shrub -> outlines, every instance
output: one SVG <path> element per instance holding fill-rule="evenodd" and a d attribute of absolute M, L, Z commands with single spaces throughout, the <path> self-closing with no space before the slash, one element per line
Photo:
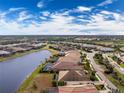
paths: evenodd
<path fill-rule="evenodd" d="M 52 82 L 53 87 L 57 87 L 58 86 L 58 82 L 54 80 Z"/>
<path fill-rule="evenodd" d="M 62 86 L 66 85 L 66 82 L 62 81 L 59 81 L 58 84 L 58 86 Z"/>
<path fill-rule="evenodd" d="M 95 81 L 96 79 L 97 78 L 93 75 L 91 75 L 90 78 L 91 81 Z"/>

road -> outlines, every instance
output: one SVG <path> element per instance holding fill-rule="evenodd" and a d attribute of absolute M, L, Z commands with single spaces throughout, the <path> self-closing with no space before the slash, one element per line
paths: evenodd
<path fill-rule="evenodd" d="M 100 65 L 96 64 L 93 58 L 93 57 L 95 53 L 95 52 L 91 53 L 86 53 L 88 58 L 89 59 L 91 64 L 95 70 L 97 75 L 101 78 L 104 83 L 105 81 L 105 85 L 106 84 L 108 88 L 113 89 L 117 89 L 115 85 L 107 79 L 107 78 L 104 74 L 104 69 L 102 69 Z"/>
<path fill-rule="evenodd" d="M 124 70 L 122 69 L 121 68 L 117 63 L 118 62 L 116 62 L 111 58 L 107 56 L 109 55 L 105 54 L 104 53 L 103 57 L 108 59 L 108 60 L 112 66 L 114 66 L 117 71 L 124 75 Z"/>

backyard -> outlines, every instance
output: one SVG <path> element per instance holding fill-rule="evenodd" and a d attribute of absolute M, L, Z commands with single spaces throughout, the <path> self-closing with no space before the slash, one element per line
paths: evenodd
<path fill-rule="evenodd" d="M 43 93 L 43 91 L 50 87 L 52 87 L 52 84 L 53 74 L 46 73 L 43 73 L 39 74 L 32 80 L 28 86 L 23 92 L 18 92 L 21 93 Z"/>

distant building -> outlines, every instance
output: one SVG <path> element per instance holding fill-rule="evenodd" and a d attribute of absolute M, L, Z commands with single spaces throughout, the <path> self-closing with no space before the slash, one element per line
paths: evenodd
<path fill-rule="evenodd" d="M 0 57 L 3 57 L 11 55 L 11 53 L 7 51 L 0 50 Z"/>
<path fill-rule="evenodd" d="M 13 53 L 22 52 L 26 51 L 26 49 L 19 47 L 12 47 L 7 50 L 9 50 Z"/>
<path fill-rule="evenodd" d="M 92 49 L 96 49 L 97 47 L 97 45 L 85 44 L 83 44 L 82 47 L 85 48 Z"/>
<path fill-rule="evenodd" d="M 42 71 L 47 72 L 47 71 L 51 71 L 53 64 L 51 63 L 47 63 L 42 70 Z"/>
<path fill-rule="evenodd" d="M 120 50 L 124 52 L 124 47 L 121 47 Z"/>
<path fill-rule="evenodd" d="M 105 47 L 99 46 L 101 47 L 97 47 L 97 50 L 104 52 L 113 52 L 115 50 L 113 48 Z"/>
<path fill-rule="evenodd" d="M 62 52 L 59 52 L 59 56 L 65 56 L 65 52 L 64 51 L 60 51 Z"/>

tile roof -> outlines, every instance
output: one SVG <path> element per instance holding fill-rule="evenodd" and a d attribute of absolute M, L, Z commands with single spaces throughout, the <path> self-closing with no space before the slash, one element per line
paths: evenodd
<path fill-rule="evenodd" d="M 88 81 L 89 80 L 88 76 L 83 72 L 85 71 L 79 70 L 68 70 L 66 71 L 59 71 L 59 75 L 58 80 L 61 81 Z"/>
<path fill-rule="evenodd" d="M 78 70 L 83 68 L 80 68 L 82 67 L 77 64 L 80 62 L 80 55 L 79 51 L 73 50 L 72 51 L 68 51 L 64 57 L 59 58 L 59 60 L 54 64 L 52 68 L 55 70 L 62 70 L 75 69 L 77 70 L 78 68 Z"/>
<path fill-rule="evenodd" d="M 50 88 L 48 93 L 98 93 L 98 92 L 95 86 L 90 84 L 88 85 L 79 85 L 67 86 L 63 86 L 56 88 Z"/>

